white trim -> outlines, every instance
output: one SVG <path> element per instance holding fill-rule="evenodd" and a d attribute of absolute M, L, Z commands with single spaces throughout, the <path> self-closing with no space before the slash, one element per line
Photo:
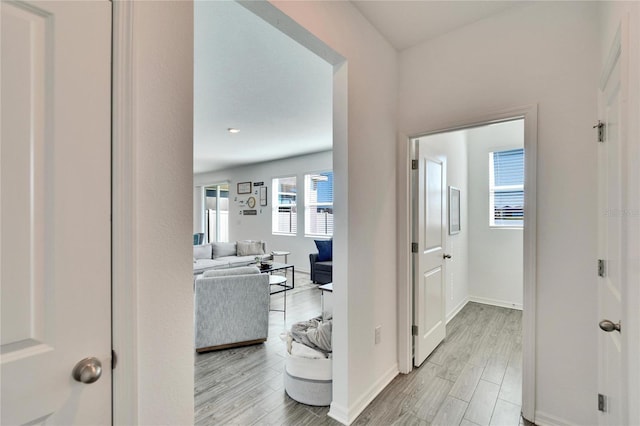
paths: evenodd
<path fill-rule="evenodd" d="M 396 175 L 397 183 L 396 216 L 397 248 L 408 248 L 405 250 L 397 249 L 397 263 L 398 325 L 397 329 L 398 341 L 398 361 L 399 371 L 404 374 L 410 373 L 413 368 L 411 327 L 413 322 L 412 311 L 412 274 L 410 246 L 412 241 L 411 214 L 411 169 L 410 164 L 413 157 L 412 146 L 407 135 L 399 133 L 397 139 L 397 154 Z"/>
<path fill-rule="evenodd" d="M 513 309 L 519 310 L 523 310 L 522 304 L 518 303 L 514 303 L 495 299 L 472 296 L 469 296 L 468 300 L 471 302 L 481 303 L 482 304 Z"/>
<path fill-rule="evenodd" d="M 470 300 L 469 296 L 460 303 L 447 315 L 446 321 L 447 325 L 467 304 Z"/>
<path fill-rule="evenodd" d="M 535 411 L 535 424 L 538 426 L 577 426 L 577 425 L 566 420 L 540 411 Z"/>
<path fill-rule="evenodd" d="M 483 125 L 524 118 L 525 148 L 525 203 L 524 250 L 523 339 L 523 392 L 522 411 L 525 418 L 533 422 L 535 410 L 535 370 L 536 300 L 537 288 L 536 273 L 537 263 L 536 250 L 537 244 L 536 239 L 537 209 L 536 198 L 537 164 L 537 104 L 496 111 L 488 114 L 480 114 L 452 123 L 445 123 L 433 126 L 433 130 L 413 136 L 400 135 L 398 143 L 402 145 L 398 150 L 398 218 L 397 237 L 398 247 L 405 247 L 398 252 L 398 323 L 398 358 L 400 366 L 406 367 L 407 360 L 412 361 L 412 347 L 406 343 L 411 337 L 411 306 L 412 289 L 411 252 L 410 248 L 412 219 L 409 193 L 411 186 L 411 169 L 410 164 L 411 140 L 416 137 L 476 127 Z"/>
<path fill-rule="evenodd" d="M 346 419 L 338 419 L 334 416 L 336 413 L 331 413 L 331 417 L 347 425 L 351 424 L 367 407 L 378 395 L 378 394 L 384 390 L 399 373 L 397 364 L 394 364 L 386 373 L 362 394 L 360 398 L 351 405 L 348 410 Z M 332 412 L 333 412 L 333 404 L 332 406 Z"/>
<path fill-rule="evenodd" d="M 135 128 L 135 74 L 132 43 L 133 37 L 133 12 L 134 2 L 115 1 L 113 5 L 112 36 L 112 226 L 112 346 L 118 355 L 117 367 L 113 371 L 113 424 L 138 424 L 138 402 L 139 398 L 138 375 L 137 297 L 136 218 L 136 188 L 135 163 L 136 159 Z"/>

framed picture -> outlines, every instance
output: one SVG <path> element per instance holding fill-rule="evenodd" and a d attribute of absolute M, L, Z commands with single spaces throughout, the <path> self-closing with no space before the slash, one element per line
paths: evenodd
<path fill-rule="evenodd" d="M 450 186 L 449 187 L 448 197 L 449 213 L 448 221 L 449 231 L 449 235 L 459 234 L 461 228 L 460 223 L 460 189 Z"/>
<path fill-rule="evenodd" d="M 237 185 L 237 193 L 240 194 L 250 194 L 252 189 L 252 183 L 250 182 L 239 182 Z"/>
<path fill-rule="evenodd" d="M 260 201 L 260 206 L 267 206 L 268 202 L 267 201 L 267 187 L 265 186 L 261 186 L 260 189 L 259 199 Z"/>

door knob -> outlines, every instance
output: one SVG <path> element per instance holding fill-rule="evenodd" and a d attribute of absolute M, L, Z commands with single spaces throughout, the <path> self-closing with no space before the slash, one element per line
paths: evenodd
<path fill-rule="evenodd" d="M 76 381 L 88 384 L 92 383 L 98 380 L 101 377 L 102 369 L 101 361 L 94 357 L 90 357 L 82 360 L 78 362 L 75 366 L 72 371 L 72 376 Z"/>
<path fill-rule="evenodd" d="M 621 326 L 620 322 L 616 323 L 613 323 L 612 321 L 605 319 L 606 320 L 602 320 L 599 324 L 599 326 L 603 331 L 608 332 L 616 331 L 620 332 L 621 330 Z"/>
<path fill-rule="evenodd" d="M 451 259 L 452 257 L 452 255 L 448 254 L 443 254 L 443 259 Z"/>

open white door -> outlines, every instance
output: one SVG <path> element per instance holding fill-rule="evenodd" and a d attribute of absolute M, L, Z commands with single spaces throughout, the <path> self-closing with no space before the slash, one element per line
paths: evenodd
<path fill-rule="evenodd" d="M 413 270 L 414 304 L 414 365 L 419 367 L 445 337 L 446 332 L 444 251 L 446 239 L 446 158 L 430 153 L 426 138 L 415 140 L 416 159 L 418 163 L 417 178 L 414 182 L 414 240 L 417 244 L 417 248 L 414 252 Z"/>
<path fill-rule="evenodd" d="M 601 136 L 598 148 L 599 160 L 598 170 L 599 190 L 598 214 L 599 218 L 599 253 L 598 306 L 600 326 L 598 343 L 599 347 L 598 397 L 599 401 L 599 425 L 620 425 L 627 424 L 627 402 L 624 389 L 624 383 L 626 379 L 626 363 L 623 355 L 626 346 L 625 331 L 625 323 L 621 322 L 626 291 L 623 273 L 626 263 L 623 241 L 625 230 L 623 215 L 624 210 L 623 188 L 626 103 L 625 96 L 626 91 L 622 79 L 626 50 L 619 30 L 603 73 L 599 103 L 601 126 L 598 130 Z"/>
<path fill-rule="evenodd" d="M 1 385 L 1 424 L 111 424 L 111 310 L 110 291 L 111 243 L 110 220 L 110 91 L 111 3 L 105 0 L 96 2 L 1 2 L 1 80 L 0 211 Z M 90 357 L 97 359 L 83 363 L 77 378 L 84 381 L 99 379 L 91 384 L 81 383 L 71 376 L 77 362 Z M 101 377 L 98 373 L 96 361 L 101 363 Z"/>

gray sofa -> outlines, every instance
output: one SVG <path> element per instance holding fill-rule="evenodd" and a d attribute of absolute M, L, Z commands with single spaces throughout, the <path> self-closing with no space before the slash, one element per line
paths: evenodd
<path fill-rule="evenodd" d="M 225 269 L 236 267 L 247 266 L 255 263 L 256 256 L 263 260 L 268 260 L 273 259 L 272 255 L 266 253 L 266 243 L 263 241 L 243 240 L 235 242 L 217 242 L 193 246 L 193 274 L 198 275 L 208 270 Z"/>
<path fill-rule="evenodd" d="M 260 343 L 266 341 L 268 334 L 269 304 L 270 300 L 269 283 L 269 275 L 260 273 L 259 269 L 254 266 L 206 271 L 195 280 L 195 347 L 197 352 L 202 352 Z"/>

